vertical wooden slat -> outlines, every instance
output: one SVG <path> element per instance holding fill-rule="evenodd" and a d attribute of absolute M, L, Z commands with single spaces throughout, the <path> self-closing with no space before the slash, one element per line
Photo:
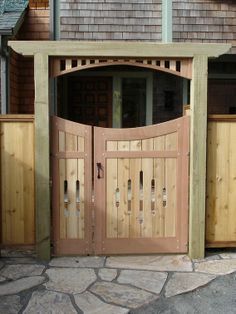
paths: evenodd
<path fill-rule="evenodd" d="M 174 236 L 176 227 L 175 225 L 176 221 L 176 186 L 176 159 L 174 159 L 166 158 L 165 162 L 165 166 L 166 196 L 166 207 L 164 208 L 165 216 L 165 235 L 168 236 Z M 166 134 L 165 143 L 165 149 L 168 151 L 177 150 L 177 133 L 172 133 L 167 135 Z"/>
<path fill-rule="evenodd" d="M 68 184 L 68 208 L 67 229 L 67 237 L 71 239 L 75 239 L 78 238 L 78 228 L 77 224 L 76 207 L 76 190 L 77 170 L 77 160 L 75 159 L 67 159 L 66 162 L 66 177 Z"/>
<path fill-rule="evenodd" d="M 79 180 L 80 194 L 79 216 L 77 217 L 78 223 L 79 224 L 78 227 L 79 231 L 78 235 L 79 239 L 84 239 L 84 233 L 85 225 L 84 227 L 85 220 L 84 222 L 85 214 L 85 180 L 84 175 L 85 171 L 84 166 L 84 160 L 82 159 L 78 159 L 78 163 L 77 168 L 78 171 L 77 178 Z"/>
<path fill-rule="evenodd" d="M 70 59 L 66 59 L 66 70 L 70 70 L 72 67 L 72 60 Z"/>
<path fill-rule="evenodd" d="M 72 134 L 66 133 L 66 148 L 65 146 L 66 151 L 78 151 L 78 147 L 77 136 Z"/>
<path fill-rule="evenodd" d="M 156 205 L 155 212 L 153 216 L 153 236 L 156 237 L 164 236 L 165 232 L 165 215 L 163 205 L 163 189 L 165 186 L 165 159 L 163 158 L 155 158 L 154 163 L 154 169 L 155 189 L 155 193 Z M 164 151 L 165 149 L 165 138 L 166 137 L 162 136 L 154 139 L 154 150 L 160 151 Z"/>
<path fill-rule="evenodd" d="M 165 217 L 165 236 L 175 236 L 176 232 L 176 201 L 176 170 L 176 159 L 167 158 L 165 161 L 165 170 L 166 192 L 166 206 L 164 207 Z"/>
<path fill-rule="evenodd" d="M 142 225 L 141 224 L 142 230 L 142 236 L 145 237 L 152 237 L 152 221 L 151 200 L 151 182 L 153 178 L 153 158 L 142 158 L 143 183 L 143 194 L 144 198 L 143 203 L 143 209 L 144 219 Z M 145 140 L 142 140 L 142 151 L 152 151 L 153 149 L 153 139 L 149 139 Z"/>
<path fill-rule="evenodd" d="M 69 207 L 65 206 L 64 192 L 64 183 L 66 179 L 66 163 L 65 159 L 61 159 L 58 161 L 59 173 L 59 182 L 56 183 L 59 184 L 59 195 L 56 196 L 59 198 L 59 214 L 60 230 L 60 239 L 66 239 L 67 237 L 67 220 L 68 208 Z"/>
<path fill-rule="evenodd" d="M 109 159 L 107 160 L 106 169 L 106 178 L 107 182 L 106 197 L 106 231 L 107 238 L 117 238 L 117 208 L 115 202 L 115 192 L 118 184 L 117 179 L 118 175 L 117 170 L 117 159 Z"/>
<path fill-rule="evenodd" d="M 24 203 L 23 201 L 24 207 L 24 243 L 28 242 L 29 243 L 35 243 L 35 207 L 34 203 L 35 199 L 34 182 L 34 127 L 33 123 L 27 123 L 24 128 L 25 128 L 24 132 L 23 141 L 23 158 L 24 162 L 23 175 L 23 193 Z"/>
<path fill-rule="evenodd" d="M 142 169 L 142 165 L 141 158 L 133 158 L 135 159 L 130 159 L 130 175 L 132 191 L 131 207 L 130 222 L 129 230 L 130 238 L 140 237 L 141 226 L 140 225 L 140 221 L 143 217 L 143 213 L 140 212 L 140 187 L 139 183 L 140 179 L 140 172 Z M 138 141 L 130 141 L 130 151 L 140 151 L 141 149 L 141 141 L 137 140 Z"/>
<path fill-rule="evenodd" d="M 58 132 L 59 134 L 58 149 L 59 152 L 64 152 L 66 150 L 65 145 L 66 140 L 65 136 L 65 132 L 60 131 Z"/>
<path fill-rule="evenodd" d="M 129 169 L 129 159 L 122 158 L 121 160 L 119 157 L 118 162 L 118 186 L 120 193 L 120 203 L 118 209 L 118 238 L 128 238 L 129 236 L 129 217 L 130 219 L 128 212 L 128 191 Z M 121 142 L 123 141 L 119 141 L 118 144 L 118 151 L 129 151 L 129 142 L 127 141 Z"/>
<path fill-rule="evenodd" d="M 230 233 L 231 240 L 236 241 L 236 226 L 235 222 L 236 214 L 235 208 L 236 192 L 236 123 L 234 122 L 230 123 L 229 150 L 229 165 L 228 163 L 229 171 L 229 176 L 228 203 L 228 207 L 229 215 L 228 222 Z"/>

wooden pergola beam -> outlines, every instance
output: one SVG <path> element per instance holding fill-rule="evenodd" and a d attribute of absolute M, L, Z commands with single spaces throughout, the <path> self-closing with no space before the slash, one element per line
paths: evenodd
<path fill-rule="evenodd" d="M 49 77 L 48 60 L 51 55 L 56 57 L 60 56 L 95 57 L 129 57 L 144 58 L 153 57 L 166 58 L 170 57 L 183 58 L 193 58 L 193 75 L 191 83 L 191 116 L 190 179 L 190 197 L 189 220 L 189 255 L 193 258 L 199 258 L 204 256 L 205 240 L 205 193 L 206 171 L 206 142 L 207 110 L 207 65 L 209 57 L 217 57 L 228 52 L 231 47 L 231 44 L 209 44 L 187 43 L 175 43 L 171 44 L 131 42 L 101 42 L 51 41 L 11 41 L 7 43 L 17 53 L 27 56 L 34 56 L 35 72 L 35 115 L 36 181 L 36 241 L 38 257 L 44 260 L 50 259 L 50 198 L 49 175 L 49 106 L 48 93 Z"/>
<path fill-rule="evenodd" d="M 13 50 L 20 54 L 27 56 L 32 56 L 38 53 L 46 54 L 49 56 L 62 56 L 95 57 L 164 57 L 182 57 L 180 58 L 194 57 L 194 55 L 205 55 L 208 57 L 217 57 L 227 52 L 231 48 L 231 44 L 213 44 L 191 43 L 173 43 L 169 44 L 146 42 L 128 42 L 110 41 L 102 42 L 72 41 L 9 41 L 8 44 Z"/>

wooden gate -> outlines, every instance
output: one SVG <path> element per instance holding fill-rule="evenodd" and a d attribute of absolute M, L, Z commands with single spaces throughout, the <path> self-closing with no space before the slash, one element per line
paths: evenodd
<path fill-rule="evenodd" d="M 91 167 L 92 155 L 92 127 L 76 123 L 56 117 L 52 117 L 52 166 L 53 182 L 52 186 L 53 202 L 53 232 L 54 252 L 56 255 L 71 254 L 87 254 L 91 253 L 92 234 L 91 227 L 91 209 L 92 195 L 91 191 L 92 183 Z"/>
<path fill-rule="evenodd" d="M 162 124 L 132 129 L 110 129 L 94 127 L 94 180 L 91 175 L 92 161 L 92 152 L 91 127 L 82 125 L 57 118 L 53 119 L 54 130 L 53 135 L 53 196 L 55 239 L 55 254 L 102 254 L 187 252 L 188 216 L 188 199 L 189 117 L 183 117 Z M 94 184 L 94 197 L 91 191 Z"/>

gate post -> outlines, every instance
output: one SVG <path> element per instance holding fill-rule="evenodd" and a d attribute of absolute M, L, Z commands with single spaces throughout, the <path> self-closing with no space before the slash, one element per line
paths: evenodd
<path fill-rule="evenodd" d="M 204 257 L 205 251 L 205 217 L 206 177 L 206 147 L 207 125 L 207 87 L 208 57 L 205 55 L 195 55 L 193 61 L 193 74 L 191 84 L 191 99 L 190 103 L 191 113 L 191 123 L 190 146 L 190 195 L 189 218 L 189 254 L 191 258 L 200 258 Z"/>
<path fill-rule="evenodd" d="M 35 193 L 36 201 L 35 199 L 36 221 L 36 247 L 37 257 L 45 261 L 50 259 L 50 197 L 49 174 L 49 85 L 48 62 L 48 54 L 36 53 L 34 56 L 35 89 Z"/>

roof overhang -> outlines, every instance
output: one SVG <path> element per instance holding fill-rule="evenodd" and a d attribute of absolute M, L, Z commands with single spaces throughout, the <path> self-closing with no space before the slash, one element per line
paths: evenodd
<path fill-rule="evenodd" d="M 26 11 L 26 9 L 23 10 L 25 11 L 19 12 L 15 12 L 14 19 L 13 21 L 12 19 L 12 24 L 7 27 L 5 26 L 9 23 L 4 23 L 4 18 L 2 22 L 4 25 L 4 27 L 2 29 L 0 25 L 0 35 L 7 36 L 12 36 L 16 34 L 20 28 L 24 20 L 25 15 Z M 11 12 L 10 14 L 6 13 L 2 15 L 2 19 L 4 17 L 6 20 L 7 22 L 9 20 L 8 15 L 13 13 Z"/>
<path fill-rule="evenodd" d="M 232 44 L 223 44 L 213 43 L 209 44 L 197 43 L 171 43 L 163 44 L 165 43 L 142 42 L 102 41 L 98 42 L 78 41 L 9 41 L 8 44 L 14 51 L 25 56 L 32 56 L 38 53 L 50 56 L 63 56 L 96 57 L 151 57 L 162 57 L 191 58 L 197 55 L 205 55 L 210 58 L 214 58 L 226 53 L 230 50 Z"/>

